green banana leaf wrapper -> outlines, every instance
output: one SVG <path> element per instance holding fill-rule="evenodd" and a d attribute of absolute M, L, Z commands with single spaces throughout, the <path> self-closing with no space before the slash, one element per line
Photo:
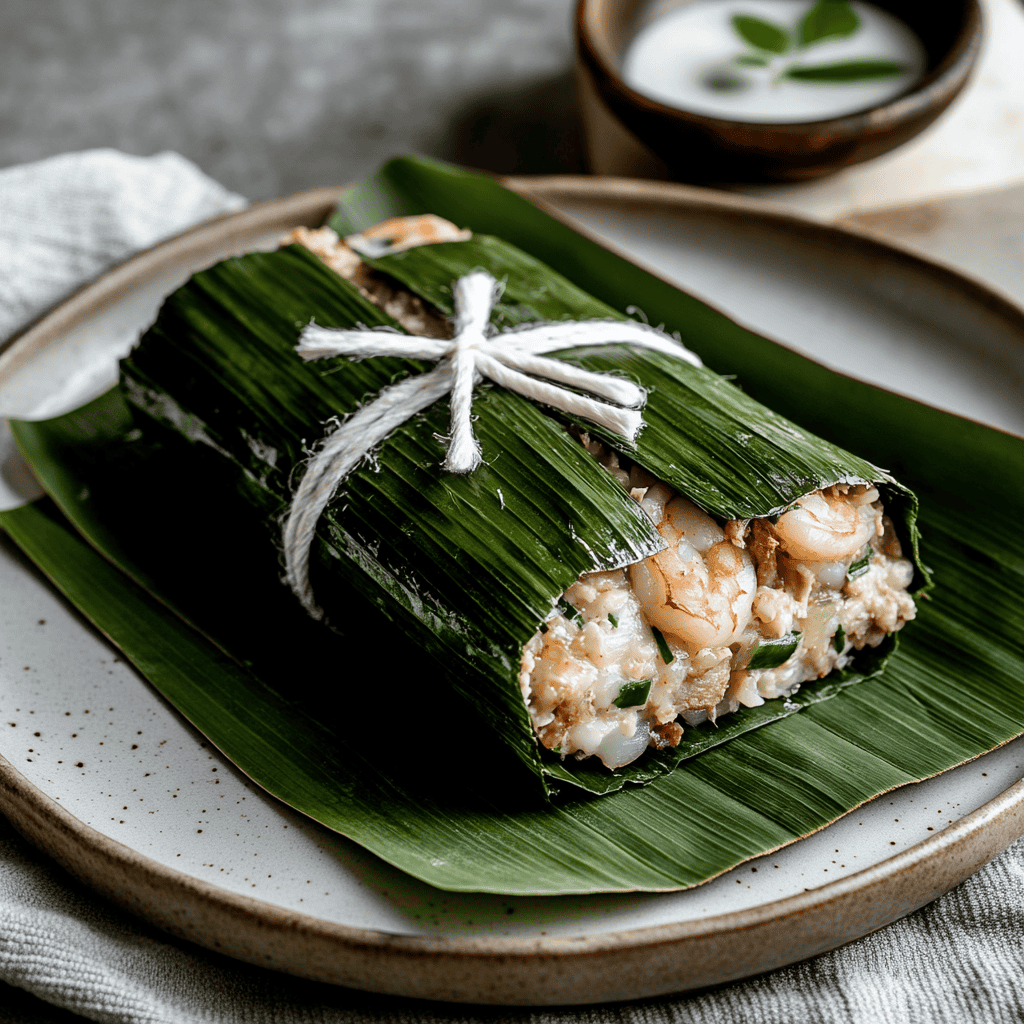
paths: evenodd
<path fill-rule="evenodd" d="M 140 351 L 125 368 L 136 406 L 118 389 L 57 420 L 11 424 L 23 451 L 58 507 L 32 505 L 0 514 L 0 524 L 60 589 L 200 731 L 267 791 L 418 878 L 444 889 L 527 895 L 669 889 L 693 885 L 820 828 L 878 794 L 962 763 L 1024 732 L 1024 550 L 1018 525 L 1024 510 L 1024 441 L 839 375 L 769 342 L 589 241 L 486 178 L 420 158 L 399 158 L 348 192 L 332 223 L 344 235 L 391 216 L 432 211 L 478 232 L 463 262 L 486 259 L 509 284 L 495 323 L 573 316 L 617 317 L 635 304 L 743 390 L 682 364 L 605 349 L 563 355 L 645 380 L 651 399 L 635 456 L 720 516 L 772 513 L 796 494 L 837 478 L 877 479 L 915 551 L 914 501 L 874 466 L 806 435 L 804 427 L 889 469 L 921 497 L 925 557 L 940 585 L 926 594 L 883 672 L 852 686 L 832 678 L 802 689 L 793 702 L 776 701 L 685 732 L 682 745 L 615 772 L 543 759 L 514 690 L 472 664 L 480 636 L 494 628 L 482 664 L 501 669 L 579 569 L 628 560 L 649 550 L 651 530 L 545 412 L 497 389 L 478 389 L 476 430 L 485 448 L 503 453 L 465 481 L 438 474 L 447 404 L 403 428 L 351 479 L 322 523 L 314 581 L 320 601 L 350 580 L 329 611 L 340 636 L 309 618 L 280 580 L 276 521 L 292 492 L 287 476 L 321 435 L 323 419 L 371 399 L 384 382 L 422 368 L 384 359 L 333 368 L 283 357 L 311 314 L 321 323 L 381 323 L 380 316 L 302 250 L 247 257 L 206 271 L 170 299 L 143 350 L 167 330 L 167 358 L 145 366 Z M 433 272 L 440 249 L 390 258 L 389 273 L 410 278 L 443 309 L 456 261 Z M 497 486 L 516 526 L 484 548 L 473 531 L 496 516 Z M 738 430 L 755 461 L 721 469 L 715 450 Z M 433 551 L 440 583 L 403 575 L 400 558 Z M 517 294 L 512 281 L 539 260 L 556 272 L 543 287 Z M 444 595 L 466 616 L 468 633 L 430 617 Z M 598 526 L 586 552 L 562 524 L 581 524 L 577 501 Z M 518 595 L 501 616 L 491 611 L 497 595 Z M 773 448 L 783 450 L 770 475 L 759 468 Z M 400 516 L 386 542 L 374 531 Z"/>
<path fill-rule="evenodd" d="M 450 413 L 447 399 L 401 426 L 348 477 L 320 519 L 311 578 L 329 622 L 340 634 L 335 688 L 317 672 L 315 685 L 343 697 L 361 657 L 353 647 L 386 653 L 400 636 L 416 669 L 361 670 L 381 688 L 378 699 L 404 708 L 416 706 L 429 679 L 433 700 L 472 712 L 458 731 L 462 741 L 483 749 L 506 745 L 549 794 L 567 782 L 597 794 L 651 779 L 701 750 L 786 713 L 785 704 L 735 715 L 735 721 L 688 728 L 680 748 L 650 752 L 635 764 L 611 773 L 596 761 L 563 760 L 537 744 L 517 680 L 523 648 L 579 574 L 629 565 L 663 548 L 664 542 L 636 504 L 549 412 L 500 387 L 482 386 L 474 399 L 474 429 L 483 449 L 483 465 L 466 477 L 442 470 Z M 167 430 L 194 450 L 164 458 L 164 476 L 184 485 L 200 462 L 207 477 L 226 476 L 250 509 L 237 512 L 264 527 L 263 547 L 272 548 L 309 449 L 323 433 L 396 380 L 428 369 L 426 364 L 389 358 L 302 361 L 293 350 L 304 325 L 401 328 L 306 249 L 294 247 L 231 259 L 196 275 L 171 296 L 122 367 L 122 391 L 136 412 L 136 458 L 150 444 L 173 448 Z M 606 434 L 606 441 L 720 519 L 777 515 L 804 493 L 840 481 L 877 483 L 910 551 L 917 553 L 916 500 L 888 474 L 765 408 L 712 371 L 663 354 L 616 346 L 564 352 L 561 357 L 589 369 L 626 375 L 646 388 L 645 426 L 634 445 Z M 622 314 L 521 250 L 491 235 L 474 235 L 473 240 L 418 247 L 371 263 L 449 315 L 454 280 L 480 266 L 505 285 L 491 320 L 497 329 L 540 320 L 625 319 Z M 819 700 L 880 669 L 895 644 L 861 652 L 851 668 L 805 690 L 802 701 Z M 398 733 L 399 711 L 381 725 Z M 217 625 L 201 627 L 217 638 Z"/>

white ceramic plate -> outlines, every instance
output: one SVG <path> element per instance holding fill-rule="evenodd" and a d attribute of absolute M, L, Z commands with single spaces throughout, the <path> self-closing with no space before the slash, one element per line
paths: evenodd
<path fill-rule="evenodd" d="M 1024 832 L 1024 748 L 1020 740 L 944 775 L 881 797 L 806 840 L 735 869 L 707 885 L 681 893 L 518 899 L 442 893 L 412 879 L 265 796 L 202 739 L 0 537 L 0 803 L 19 829 L 101 893 L 176 934 L 257 964 L 374 991 L 471 1002 L 549 1004 L 628 999 L 710 985 L 786 964 L 850 941 L 921 906 L 962 880 Z M 613 245 L 752 326 L 837 368 L 1023 435 L 1024 314 L 971 281 L 865 238 L 772 212 L 757 204 L 687 187 L 612 180 L 556 178 L 513 183 Z M 70 300 L 0 356 L 0 413 L 41 418 L 74 406 L 114 380 L 114 362 L 153 315 L 161 297 L 190 272 L 227 254 L 271 245 L 286 225 L 322 222 L 338 190 L 327 189 L 272 202 L 203 226 L 130 261 Z M 32 488 L 3 434 L 0 453 L 8 506 Z"/>

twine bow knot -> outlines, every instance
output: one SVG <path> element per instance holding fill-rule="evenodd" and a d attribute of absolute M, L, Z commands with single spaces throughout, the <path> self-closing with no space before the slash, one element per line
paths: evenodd
<path fill-rule="evenodd" d="M 699 366 L 700 359 L 660 331 L 633 321 L 577 321 L 543 322 L 495 333 L 489 317 L 502 288 L 487 271 L 477 270 L 457 280 L 453 288 L 455 336 L 449 340 L 403 335 L 389 331 L 332 329 L 310 324 L 303 331 L 295 350 L 305 360 L 347 355 L 355 360 L 382 355 L 438 361 L 434 369 L 381 390 L 377 398 L 357 411 L 326 437 L 310 461 L 292 503 L 283 531 L 287 582 L 312 617 L 322 618 L 309 582 L 309 553 L 318 519 L 342 481 L 369 452 L 400 425 L 450 392 L 451 424 L 444 467 L 448 472 L 467 474 L 477 468 L 483 458 L 472 428 L 472 393 L 483 377 L 519 394 L 596 424 L 632 442 L 641 427 L 645 391 L 626 379 L 586 370 L 543 354 L 575 346 L 625 343 L 661 351 Z M 587 396 L 562 385 L 590 392 Z"/>

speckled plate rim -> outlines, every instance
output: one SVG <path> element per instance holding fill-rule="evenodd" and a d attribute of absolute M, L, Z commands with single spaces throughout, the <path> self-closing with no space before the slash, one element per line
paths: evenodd
<path fill-rule="evenodd" d="M 228 891 L 162 865 L 81 822 L 0 756 L 0 805 L 17 830 L 97 893 L 170 933 L 238 959 L 302 977 L 380 993 L 458 1002 L 504 1005 L 562 1005 L 622 1001 L 707 987 L 771 970 L 841 946 L 907 915 L 963 881 L 1024 833 L 1024 780 L 924 841 L 863 871 L 795 896 L 704 919 L 575 938 L 479 938 L 398 935 L 340 925 Z M 236 244 L 295 224 L 320 224 L 332 207 L 341 187 L 326 187 L 263 203 L 200 225 L 126 261 L 68 299 L 0 353 L 0 381 L 67 331 L 158 273 L 187 264 L 197 267 Z M 844 245 L 912 264 L 1007 320 L 1024 334 L 1024 312 L 977 281 L 862 234 L 813 222 L 754 201 L 693 187 L 622 179 L 558 177 L 508 179 L 509 184 L 530 199 L 556 208 L 559 197 L 622 205 L 641 204 L 770 220 L 776 228 L 841 240 Z"/>

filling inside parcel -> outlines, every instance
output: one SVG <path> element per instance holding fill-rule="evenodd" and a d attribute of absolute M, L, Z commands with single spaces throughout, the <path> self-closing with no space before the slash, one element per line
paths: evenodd
<path fill-rule="evenodd" d="M 585 574 L 565 592 L 552 614 L 525 647 L 519 680 L 537 734 L 544 745 L 564 756 L 595 756 L 612 769 L 637 759 L 647 747 L 677 746 L 685 728 L 795 693 L 802 684 L 848 666 L 856 651 L 876 645 L 915 616 L 915 602 L 908 592 L 914 573 L 874 485 L 844 482 L 804 495 L 778 517 L 734 520 L 721 524 L 637 465 L 629 466 L 598 442 L 581 435 L 583 444 L 627 489 L 656 526 L 667 546 L 663 551 L 621 570 Z"/>

